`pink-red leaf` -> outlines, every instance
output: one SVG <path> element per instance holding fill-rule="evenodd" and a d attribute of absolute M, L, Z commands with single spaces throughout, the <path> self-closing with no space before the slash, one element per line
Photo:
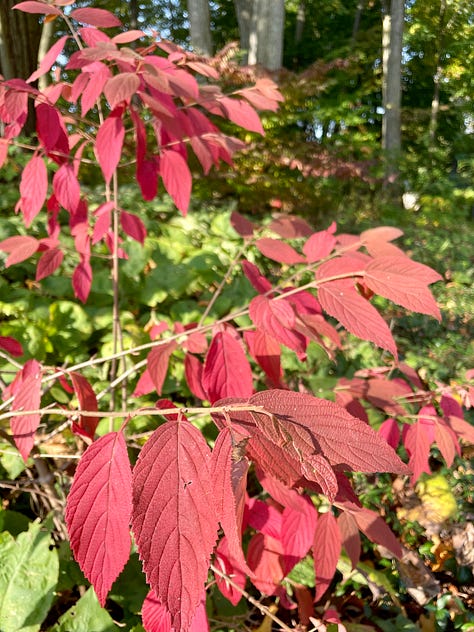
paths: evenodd
<path fill-rule="evenodd" d="M 49 15 L 56 15 L 61 16 L 62 14 L 60 10 L 55 7 L 45 3 L 37 1 L 31 0 L 26 0 L 28 1 L 21 2 L 11 7 L 27 13 Z"/>
<path fill-rule="evenodd" d="M 241 570 L 237 563 L 230 554 L 227 538 L 224 535 L 221 539 L 216 549 L 214 565 L 223 573 L 232 579 L 233 584 L 237 584 L 240 588 L 244 589 L 246 582 L 247 572 Z M 242 593 L 223 578 L 219 574 L 215 573 L 216 583 L 221 593 L 235 606 L 242 599 Z"/>
<path fill-rule="evenodd" d="M 306 256 L 308 262 L 311 263 L 318 261 L 327 257 L 336 245 L 336 240 L 333 234 L 332 234 L 326 230 L 314 233 L 306 242 L 303 247 L 303 251 Z"/>
<path fill-rule="evenodd" d="M 397 355 L 396 345 L 388 326 L 376 309 L 353 288 L 351 281 L 345 280 L 326 282 L 319 287 L 318 298 L 325 312 L 335 318 L 351 333 L 364 340 L 368 340 L 389 351 L 395 356 Z"/>
<path fill-rule="evenodd" d="M 281 350 L 280 343 L 260 329 L 253 331 L 248 331 L 244 332 L 245 340 L 249 348 L 250 353 L 264 371 L 268 378 L 272 387 L 277 387 L 281 386 L 282 371 L 281 366 Z"/>
<path fill-rule="evenodd" d="M 292 506 L 285 507 L 282 515 L 281 534 L 280 538 L 283 546 L 284 555 L 283 562 L 285 574 L 288 574 L 297 563 L 306 556 L 313 543 L 317 519 L 317 511 L 309 498 L 301 496 L 300 509 L 296 509 Z"/>
<path fill-rule="evenodd" d="M 254 576 L 250 579 L 256 588 L 266 595 L 272 595 L 277 592 L 279 585 L 285 574 L 283 567 L 283 548 L 281 542 L 277 539 L 262 533 L 257 533 L 251 539 L 248 546 L 247 555 L 248 566 L 253 570 Z"/>
<path fill-rule="evenodd" d="M 316 587 L 314 601 L 319 601 L 326 591 L 330 584 L 336 571 L 336 567 L 341 551 L 341 537 L 336 519 L 330 510 L 319 516 L 314 534 L 313 553 L 315 567 L 316 583 Z"/>
<path fill-rule="evenodd" d="M 161 603 L 156 596 L 154 591 L 150 589 L 143 603 L 141 612 L 142 616 L 142 622 L 143 626 L 147 632 L 171 632 L 171 617 L 169 612 Z"/>
<path fill-rule="evenodd" d="M 146 235 L 146 230 L 145 226 L 143 222 L 139 217 L 134 214 L 129 213 L 125 211 L 122 211 L 120 217 L 121 224 L 124 231 L 128 236 L 137 241 L 143 245 Z"/>
<path fill-rule="evenodd" d="M 373 542 L 381 545 L 387 548 L 398 558 L 402 558 L 402 549 L 400 543 L 392 531 L 380 515 L 374 511 L 368 509 L 364 507 L 360 507 L 350 502 L 346 502 L 339 505 L 354 518 L 360 530 Z"/>
<path fill-rule="evenodd" d="M 291 246 L 285 242 L 277 239 L 267 238 L 262 238 L 257 240 L 255 244 L 259 251 L 266 257 L 278 262 L 292 265 L 305 262 L 305 258 L 300 254 Z"/>
<path fill-rule="evenodd" d="M 358 526 L 354 518 L 351 513 L 344 511 L 339 516 L 337 520 L 339 529 L 341 536 L 341 543 L 352 563 L 352 568 L 355 568 L 360 559 L 361 543 Z"/>
<path fill-rule="evenodd" d="M 123 123 L 120 116 L 110 115 L 100 127 L 96 139 L 96 152 L 97 158 L 106 182 L 108 184 L 120 160 L 125 133 Z"/>
<path fill-rule="evenodd" d="M 231 212 L 230 220 L 231 224 L 234 229 L 240 236 L 245 237 L 252 237 L 255 229 L 255 225 L 252 222 L 236 211 Z"/>
<path fill-rule="evenodd" d="M 84 376 L 72 370 L 69 374 L 79 403 L 79 409 L 89 412 L 98 411 L 98 405 L 96 397 L 91 385 Z M 78 422 L 73 422 L 73 432 L 80 435 L 84 435 L 94 440 L 95 431 L 100 419 L 94 416 L 89 416 L 81 415 Z"/>
<path fill-rule="evenodd" d="M 65 44 L 69 37 L 70 36 L 65 35 L 58 40 L 48 51 L 41 61 L 39 68 L 26 80 L 30 83 L 33 82 L 48 72 L 58 57 L 62 52 Z"/>
<path fill-rule="evenodd" d="M 73 273 L 72 283 L 75 296 L 82 302 L 85 303 L 90 292 L 92 281 L 92 270 L 89 261 L 83 260 L 76 267 Z"/>
<path fill-rule="evenodd" d="M 90 445 L 82 456 L 76 471 L 71 489 L 68 496 L 65 516 L 72 550 L 84 574 L 93 585 L 100 603 L 103 607 L 110 588 L 129 558 L 131 542 L 129 528 L 132 504 L 132 478 L 125 440 L 121 432 L 112 432 L 101 437 Z"/>
<path fill-rule="evenodd" d="M 264 135 L 264 130 L 258 115 L 254 109 L 245 101 L 228 97 L 222 97 L 219 101 L 225 113 L 230 120 L 245 129 Z"/>
<path fill-rule="evenodd" d="M 199 605 L 207 576 L 210 557 L 217 535 L 217 522 L 210 471 L 211 452 L 201 433 L 187 421 L 168 421 L 159 427 L 152 435 L 142 450 L 134 469 L 134 506 L 132 519 L 133 531 L 148 582 L 160 601 L 171 614 L 172 624 L 177 630 L 187 630 Z"/>
<path fill-rule="evenodd" d="M 241 344 L 226 330 L 219 332 L 214 336 L 207 352 L 204 366 L 202 383 L 208 398 L 211 402 L 228 397 L 250 397 L 253 391 L 252 374 L 251 368 Z"/>
<path fill-rule="evenodd" d="M 56 163 L 61 164 L 65 162 L 69 152 L 69 144 L 67 132 L 63 119 L 57 110 L 51 105 L 47 103 L 39 103 L 36 107 L 36 126 L 39 140 L 48 154 Z"/>
<path fill-rule="evenodd" d="M 190 199 L 192 183 L 192 177 L 188 166 L 183 156 L 174 150 L 163 149 L 160 158 L 160 174 L 164 185 L 167 191 L 172 198 L 177 208 L 181 211 L 183 215 L 187 214 Z"/>
<path fill-rule="evenodd" d="M 427 283 L 431 283 L 443 278 L 433 270 L 422 264 L 413 261 L 407 257 L 387 256 L 381 256 L 371 261 L 367 266 L 365 271 L 364 280 L 368 287 L 378 294 L 412 311 L 432 315 L 440 321 L 441 317 L 439 309 L 430 291 L 427 287 Z"/>
<path fill-rule="evenodd" d="M 140 79 L 135 73 L 129 72 L 123 72 L 111 78 L 105 83 L 103 91 L 106 98 L 112 110 L 123 101 L 128 105 L 132 97 L 136 92 L 140 84 Z"/>
<path fill-rule="evenodd" d="M 75 213 L 80 202 L 80 186 L 72 164 L 64 163 L 53 176 L 53 190 L 57 200 L 61 206 L 71 213 Z"/>
<path fill-rule="evenodd" d="M 261 329 L 272 337 L 291 349 L 299 353 L 304 353 L 306 346 L 306 342 L 304 337 L 294 330 L 295 324 L 295 313 L 293 308 L 287 300 L 283 299 L 279 300 L 271 299 L 266 296 L 255 296 L 249 304 L 249 314 L 255 326 Z"/>
<path fill-rule="evenodd" d="M 242 548 L 242 526 L 245 502 L 245 495 L 249 462 L 243 455 L 235 454 L 234 445 L 235 441 L 229 428 L 224 428 L 219 434 L 212 453 L 211 472 L 214 488 L 217 516 L 226 536 L 229 555 L 244 572 L 252 574 L 246 563 Z M 235 447 L 239 448 L 238 442 Z"/>
<path fill-rule="evenodd" d="M 22 171 L 20 184 L 21 206 L 26 226 L 28 227 L 41 209 L 45 201 L 48 187 L 48 180 L 46 167 L 42 158 L 38 156 L 33 156 Z"/>
<path fill-rule="evenodd" d="M 206 400 L 206 394 L 202 385 L 202 381 L 203 365 L 198 358 L 190 353 L 186 353 L 185 360 L 185 373 L 186 381 L 191 392 L 194 396 L 201 400 Z"/>
<path fill-rule="evenodd" d="M 164 382 L 167 373 L 170 356 L 177 347 L 176 341 L 172 340 L 165 344 L 153 348 L 149 354 L 147 360 L 147 367 L 156 390 L 159 395 L 161 395 Z"/>
<path fill-rule="evenodd" d="M 389 418 L 383 422 L 378 431 L 380 435 L 385 439 L 390 446 L 394 449 L 398 447 L 400 440 L 400 432 L 397 421 L 393 418 Z"/>
<path fill-rule="evenodd" d="M 5 262 L 5 268 L 23 261 L 27 259 L 37 251 L 39 243 L 34 237 L 19 235 L 7 238 L 0 243 L 0 251 L 4 251 L 10 253 Z"/>
<path fill-rule="evenodd" d="M 38 262 L 36 270 L 36 281 L 39 281 L 54 273 L 54 272 L 61 264 L 65 254 L 58 248 L 50 248 L 44 252 Z"/>
<path fill-rule="evenodd" d="M 250 405 L 262 406 L 265 410 L 274 415 L 287 430 L 291 429 L 292 438 L 294 442 L 300 433 L 308 433 L 314 444 L 314 452 L 322 453 L 334 467 L 367 472 L 385 472 L 390 471 L 408 474 L 409 470 L 389 445 L 366 423 L 348 413 L 345 409 L 330 401 L 314 397 L 308 394 L 276 389 L 257 393 L 248 400 Z M 252 417 L 261 416 L 263 425 L 263 413 L 252 413 Z M 267 426 L 271 422 L 267 417 Z"/>
<path fill-rule="evenodd" d="M 107 10 L 96 8 L 80 8 L 72 11 L 70 15 L 73 18 L 78 22 L 101 28 L 118 27 L 122 26 L 121 21 L 113 14 Z"/>
<path fill-rule="evenodd" d="M 13 356 L 18 357 L 23 355 L 23 349 L 21 343 L 9 336 L 0 336 L 0 348 L 6 351 Z"/>
<path fill-rule="evenodd" d="M 256 291 L 262 294 L 269 292 L 272 288 L 271 284 L 260 272 L 257 266 L 249 261 L 243 260 L 241 264 L 243 271 L 245 275 Z"/>
<path fill-rule="evenodd" d="M 424 425 L 420 419 L 413 424 L 409 426 L 404 435 L 403 441 L 409 455 L 409 466 L 413 472 L 412 483 L 416 482 L 423 472 L 430 474 L 431 470 L 429 464 L 429 457 L 431 442 L 425 429 Z"/>
<path fill-rule="evenodd" d="M 29 365 L 24 367 L 22 371 L 22 381 L 15 394 L 12 406 L 12 411 L 19 412 L 23 411 L 36 410 L 40 409 L 41 393 L 41 367 L 35 360 L 31 360 Z M 40 422 L 40 413 L 15 416 L 11 418 L 11 427 L 15 443 L 21 455 L 26 463 L 34 443 L 34 436 Z"/>

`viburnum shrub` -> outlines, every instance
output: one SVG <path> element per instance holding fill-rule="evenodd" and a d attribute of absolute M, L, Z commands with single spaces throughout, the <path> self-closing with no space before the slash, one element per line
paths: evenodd
<path fill-rule="evenodd" d="M 253 132 L 264 133 L 256 109 L 276 110 L 281 97 L 273 82 L 265 77 L 228 95 L 221 92 L 219 65 L 137 30 L 121 32 L 119 20 L 107 10 L 91 8 L 70 9 L 73 0 L 21 1 L 14 9 L 64 20 L 71 32 L 54 43 L 31 78 L 3 80 L 0 85 L 1 159 L 4 163 L 27 118 L 29 101 L 35 106 L 37 141 L 24 147 L 32 153 L 21 175 L 17 210 L 27 228 L 46 207 L 45 236 L 17 235 L 0 242 L 7 267 L 35 257 L 37 282 L 61 268 L 64 257 L 63 237 L 69 232 L 78 256 L 71 282 L 78 301 L 87 301 L 93 277 L 91 249 L 107 249 L 111 262 L 114 299 L 114 353 L 65 368 L 41 365 L 36 359 L 26 360 L 3 393 L 2 418 L 10 418 L 12 439 L 26 462 L 42 417 L 64 415 L 85 445 L 67 499 L 65 519 L 73 553 L 102 605 L 130 555 L 133 537 L 150 587 L 142 609 L 143 627 L 150 632 L 206 630 L 205 587 L 211 573 L 221 593 L 235 605 L 245 592 L 247 577 L 262 594 L 279 596 L 283 605 L 292 606 L 282 580 L 312 549 L 316 580 L 314 595 L 302 586 L 294 593 L 306 622 L 330 585 L 343 547 L 355 567 L 360 555 L 360 532 L 401 557 L 402 546 L 379 514 L 361 506 L 347 473 L 391 472 L 416 478 L 430 470 L 428 455 L 435 442 L 449 466 L 460 449 L 460 438 L 474 442 L 474 430 L 464 419 L 460 399 L 469 407 L 473 390 L 428 389 L 415 372 L 399 360 L 392 332 L 370 299 L 376 294 L 410 310 L 440 318 L 440 311 L 428 287 L 441 278 L 433 269 L 414 261 L 392 243 L 402 232 L 392 227 L 373 228 L 358 235 L 338 234 L 335 224 L 316 232 L 302 219 L 283 215 L 260 227 L 234 211 L 231 223 L 243 240 L 241 257 L 231 268 L 239 266 L 257 293 L 246 308 L 212 321 L 213 306 L 227 279 L 217 289 L 198 324 L 154 324 L 148 345 L 121 350 L 119 322 L 120 260 L 126 257 L 123 234 L 143 244 L 147 231 L 141 217 L 121 207 L 121 177 L 132 166 L 143 199 L 154 200 L 160 181 L 183 215 L 188 211 L 192 180 L 189 162 L 192 154 L 205 173 L 222 161 L 232 165 L 232 156 L 244 143 L 221 132 L 216 123 L 219 116 Z M 386 350 L 391 359 L 386 366 L 340 380 L 332 401 L 288 389 L 282 367 L 282 345 L 304 360 L 309 342 L 320 345 L 332 359 L 343 344 L 335 321 L 349 332 Z M 94 388 L 80 370 L 148 352 L 147 358 L 121 374 L 111 369 L 111 388 L 116 389 L 133 375 L 139 379 L 114 410 L 100 410 Z M 155 391 L 160 396 L 172 354 L 184 358 L 184 374 L 188 389 L 203 406 L 182 408 L 163 398 L 148 409 L 132 404 L 137 397 Z M 132 470 L 127 449 L 127 424 L 136 416 L 160 416 L 163 422 L 150 434 Z M 103 201 L 92 213 L 82 184 L 83 168 L 98 164 L 103 182 Z M 42 394 L 55 383 L 74 397 L 67 406 L 41 406 Z M 193 421 L 204 414 L 210 415 L 219 433 L 211 446 Z M 119 430 L 96 437 L 97 424 L 102 417 L 124 420 Z M 372 406 L 387 415 L 378 433 L 368 424 L 367 407 Z M 19 341 L 3 335 L 0 345 L 11 357 L 24 355 Z M 53 82 L 40 92 L 33 84 L 55 66 Z M 262 494 L 247 495 L 248 469 L 261 486 Z M 267 277 L 251 259 L 272 261 L 273 277 Z M 408 466 L 394 452 L 401 440 L 409 456 Z M 285 629 L 291 629 L 262 605 L 258 606 Z M 268 389 L 256 391 L 255 385 L 263 374 Z M 336 622 L 335 612 L 327 611 L 325 621 Z M 248 317 L 248 327 L 236 326 L 241 317 Z M 71 41 L 78 48 L 66 56 Z"/>

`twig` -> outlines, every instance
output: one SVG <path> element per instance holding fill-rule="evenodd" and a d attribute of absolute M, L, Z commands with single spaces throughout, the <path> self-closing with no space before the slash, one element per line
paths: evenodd
<path fill-rule="evenodd" d="M 241 594 L 246 600 L 257 608 L 263 615 L 267 616 L 280 626 L 280 628 L 286 632 L 294 632 L 294 630 L 288 626 L 275 615 L 271 611 L 271 610 L 254 598 L 244 589 L 237 584 L 227 575 L 218 569 L 215 565 L 211 564 L 210 569 L 216 574 L 223 579 Z"/>

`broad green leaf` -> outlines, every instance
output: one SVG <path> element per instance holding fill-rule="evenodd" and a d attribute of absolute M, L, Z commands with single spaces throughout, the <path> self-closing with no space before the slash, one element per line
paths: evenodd
<path fill-rule="evenodd" d="M 10 480 L 14 480 L 25 468 L 25 464 L 17 449 L 7 442 L 0 442 L 0 465 L 6 472 Z"/>
<path fill-rule="evenodd" d="M 308 555 L 298 563 L 291 571 L 288 576 L 288 578 L 297 583 L 311 588 L 315 586 L 315 580 L 314 561 L 312 556 Z"/>
<path fill-rule="evenodd" d="M 58 557 L 56 549 L 50 549 L 51 540 L 49 531 L 42 531 L 42 526 L 38 521 L 31 524 L 27 532 L 20 533 L 16 539 L 10 534 L 6 532 L 0 533 L 0 631 L 5 632 L 38 632 L 42 622 L 45 618 L 53 601 L 54 593 L 58 578 Z"/>
<path fill-rule="evenodd" d="M 87 631 L 94 632 L 116 632 L 118 628 L 114 623 L 107 611 L 101 607 L 92 587 L 87 590 L 87 591 L 76 604 L 61 616 L 57 624 L 51 628 L 50 632 L 83 632 Z"/>

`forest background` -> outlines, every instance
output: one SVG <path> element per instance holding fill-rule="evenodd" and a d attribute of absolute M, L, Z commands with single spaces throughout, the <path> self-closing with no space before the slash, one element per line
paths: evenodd
<path fill-rule="evenodd" d="M 149 320 L 189 323 L 199 319 L 203 289 L 218 284 L 240 240 L 227 226 L 230 213 L 236 210 L 259 223 L 283 213 L 302 216 L 318 231 L 337 221 L 339 232 L 359 232 L 377 225 L 398 226 L 405 232 L 401 243 L 414 259 L 431 266 L 444 277 L 433 289 L 443 312 L 442 324 L 422 315 L 408 314 L 385 301 L 383 314 L 391 320 L 401 357 L 430 384 L 465 384 L 467 370 L 474 366 L 472 315 L 473 304 L 474 112 L 471 87 L 474 68 L 474 3 L 470 0 L 355 1 L 275 0 L 114 2 L 105 7 L 118 16 L 126 28 L 152 29 L 171 41 L 204 55 L 218 55 L 224 85 L 232 86 L 231 64 L 252 65 L 251 78 L 267 74 L 278 83 L 284 98 L 277 112 L 261 113 L 265 137 L 228 126 L 228 130 L 246 142 L 247 148 L 235 156 L 235 168 L 215 170 L 194 180 L 191 214 L 182 219 L 166 194 L 151 203 L 142 202 L 133 187 L 125 187 L 128 207 L 139 212 L 149 232 L 144 251 L 131 241 L 127 245 L 130 259 L 122 266 L 121 310 L 124 344 L 134 346 L 148 340 L 145 328 Z M 430 494 L 429 478 L 417 490 L 417 498 L 398 497 L 389 477 L 355 477 L 368 508 L 393 502 L 392 527 L 409 543 L 435 588 L 415 599 L 397 575 L 387 583 L 368 543 L 357 574 L 342 563 L 330 597 L 348 630 L 380 629 L 385 630 L 472 630 L 472 560 L 457 561 L 453 545 L 453 525 L 472 522 L 472 452 L 466 450 L 448 470 L 434 451 L 434 480 L 444 494 Z M 32 262 L 2 269 L 0 280 L 1 336 L 10 336 L 22 342 L 26 356 L 64 367 L 110 351 L 111 296 L 106 265 L 96 272 L 88 304 L 80 305 L 74 299 L 68 275 L 55 275 L 36 284 Z M 0 7 L 0 72 L 6 79 L 31 76 L 52 42 L 62 36 L 63 24 L 11 10 L 15 3 L 5 0 Z M 285 360 L 290 382 L 327 397 L 339 378 L 381 364 L 381 353 L 370 344 L 348 337 L 336 363 L 314 350 L 303 369 L 289 357 Z M 46 517 L 37 482 L 5 439 L 0 442 L 4 512 L 0 514 L 4 530 L 18 536 L 35 516 Z M 19 143 L 0 177 L 0 241 L 22 230 L 20 217 L 12 215 L 25 158 Z M 126 596 L 119 586 L 111 596 L 110 616 L 140 631 L 136 611 L 146 592 L 135 560 L 131 560 L 126 581 L 134 587 Z M 214 596 L 212 630 L 272 625 L 243 600 L 234 610 Z M 62 554 L 63 599 L 57 599 L 42 629 L 67 630 L 55 622 L 84 583 L 65 545 Z M 241 305 L 252 295 L 249 284 L 237 281 L 218 298 L 217 311 Z M 173 399 L 180 390 L 182 376 L 177 362 L 164 382 L 163 395 Z M 416 502 L 434 504 L 435 539 L 416 511 Z M 1 380 L 9 384 L 12 366 L 2 351 Z M 92 165 L 86 181 L 92 197 L 100 179 Z M 26 144 L 36 128 L 32 117 L 24 129 Z M 151 254 L 157 245 L 161 253 L 159 269 Z M 165 222 L 158 231 L 153 225 L 156 214 Z M 305 584 L 304 567 L 294 581 Z M 62 442 L 47 449 L 65 452 Z M 411 512 L 409 522 L 400 521 L 404 511 Z M 105 374 L 96 387 L 107 388 Z M 54 482 L 58 487 L 67 469 Z M 374 605 L 363 603 L 368 594 Z"/>

